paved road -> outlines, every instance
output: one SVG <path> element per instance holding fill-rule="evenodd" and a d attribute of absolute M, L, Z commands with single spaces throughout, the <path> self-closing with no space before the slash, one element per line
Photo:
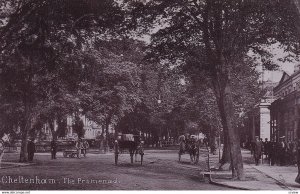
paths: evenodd
<path fill-rule="evenodd" d="M 58 159 L 54 160 L 50 160 L 50 154 L 46 153 L 38 153 L 35 157 L 35 165 L 22 167 L 0 169 L 0 190 L 9 190 L 13 189 L 28 190 L 44 189 L 48 190 L 57 189 L 66 189 L 70 190 L 74 189 L 105 190 L 123 190 L 123 189 L 138 190 L 224 190 L 225 188 L 209 184 L 199 175 L 200 170 L 205 168 L 204 161 L 197 165 L 193 165 L 189 163 L 188 155 L 183 155 L 183 162 L 179 163 L 176 150 L 146 150 L 144 158 L 144 165 L 142 166 L 138 163 L 130 164 L 129 154 L 124 154 L 119 157 L 120 161 L 118 166 L 114 165 L 114 154 L 88 154 L 87 158 L 63 158 L 62 153 L 58 153 Z M 15 160 L 18 156 L 17 154 L 6 154 L 4 158 L 5 161 Z"/>

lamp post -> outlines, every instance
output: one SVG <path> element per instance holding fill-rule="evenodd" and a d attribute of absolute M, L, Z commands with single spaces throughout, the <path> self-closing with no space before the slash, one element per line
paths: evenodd
<path fill-rule="evenodd" d="M 159 147 L 162 147 L 162 142 L 161 141 L 162 139 L 161 135 L 162 129 L 161 131 L 161 126 L 159 126 Z M 159 93 L 157 102 L 158 104 L 158 108 L 160 112 L 160 105 L 162 102 L 160 94 Z"/>
<path fill-rule="evenodd" d="M 162 102 L 161 97 L 162 96 L 158 95 L 158 99 L 157 102 L 159 106 Z"/>

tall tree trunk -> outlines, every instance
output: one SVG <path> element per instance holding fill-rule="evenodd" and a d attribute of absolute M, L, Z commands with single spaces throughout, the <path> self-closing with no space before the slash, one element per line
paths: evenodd
<path fill-rule="evenodd" d="M 57 131 L 55 131 L 54 120 L 50 119 L 48 122 L 51 132 L 53 141 L 54 140 L 57 140 Z"/>
<path fill-rule="evenodd" d="M 230 80 L 223 85 L 224 89 L 221 88 L 220 84 L 214 81 L 214 87 L 217 92 L 215 92 L 219 110 L 224 133 L 224 148 L 227 146 L 226 151 L 224 150 L 225 154 L 228 154 L 228 149 L 230 154 L 230 162 L 232 173 L 232 177 L 243 181 L 244 177 L 243 164 L 241 152 L 239 134 L 236 127 L 234 125 L 234 108 L 231 90 Z M 216 78 L 219 80 L 224 80 L 219 77 Z M 224 155 L 224 158 L 229 156 L 228 155 Z M 227 137 L 227 143 L 226 140 L 226 135 Z"/>
<path fill-rule="evenodd" d="M 222 109 L 221 115 L 222 114 L 226 113 L 223 117 L 227 118 L 223 121 L 225 121 L 227 125 L 228 137 L 228 144 L 230 149 L 231 163 L 232 174 L 233 178 L 236 178 L 240 180 L 244 180 L 244 176 L 243 163 L 241 152 L 240 143 L 239 133 L 237 127 L 234 126 L 233 117 L 234 119 L 234 108 L 231 89 L 230 81 L 229 81 L 226 86 L 225 93 L 225 98 L 223 98 Z"/>
<path fill-rule="evenodd" d="M 100 144 L 99 149 L 104 152 L 105 152 L 105 147 L 104 149 L 105 145 L 104 147 L 105 139 L 105 125 L 101 124 L 103 125 L 101 125 L 102 127 L 101 141 Z"/>
<path fill-rule="evenodd" d="M 107 120 L 106 118 L 105 125 L 105 135 L 106 133 L 105 138 L 105 143 L 104 148 L 105 146 L 105 151 L 106 153 L 109 149 L 109 143 L 108 145 L 109 137 L 109 128 L 110 120 L 111 120 L 109 117 Z"/>
<path fill-rule="evenodd" d="M 104 136 L 105 131 L 105 127 L 102 123 L 102 135 Z"/>
<path fill-rule="evenodd" d="M 226 131 L 225 133 L 225 130 L 223 134 L 224 136 L 224 144 L 222 156 L 221 160 L 221 164 L 223 165 L 227 163 L 230 163 L 230 150 L 228 144 L 229 144 L 228 140 L 229 142 L 228 137 L 228 132 Z"/>
<path fill-rule="evenodd" d="M 31 126 L 30 109 L 29 105 L 26 102 L 25 105 L 25 115 L 24 119 L 23 124 L 21 127 L 22 137 L 21 148 L 20 153 L 20 157 L 19 161 L 22 162 L 27 162 L 28 160 L 27 150 L 28 134 Z"/>
<path fill-rule="evenodd" d="M 27 126 L 26 127 L 26 123 L 24 127 L 22 130 L 22 140 L 21 144 L 20 157 L 19 161 L 22 162 L 27 162 L 28 160 L 27 149 L 28 133 L 29 130 Z"/>

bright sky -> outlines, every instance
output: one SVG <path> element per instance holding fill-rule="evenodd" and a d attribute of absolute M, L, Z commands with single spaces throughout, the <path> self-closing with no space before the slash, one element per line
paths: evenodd
<path fill-rule="evenodd" d="M 273 62 L 279 65 L 279 70 L 275 71 L 264 71 L 263 79 L 266 81 L 268 79 L 275 82 L 279 82 L 282 76 L 283 72 L 284 71 L 290 75 L 294 72 L 294 66 L 298 63 L 300 63 L 300 62 L 282 62 L 277 59 L 284 57 L 289 53 L 285 53 L 282 48 L 278 48 L 278 44 L 274 44 L 276 45 L 271 46 L 269 50 L 274 55 Z M 262 72 L 262 67 L 260 66 L 256 69 L 260 72 Z"/>
<path fill-rule="evenodd" d="M 284 71 L 288 73 L 290 76 L 293 73 L 294 69 L 294 65 L 292 64 L 282 64 L 281 67 L 282 71 L 265 71 L 264 74 L 264 79 L 265 81 L 269 79 L 274 82 L 279 82 L 282 76 L 283 72 Z"/>

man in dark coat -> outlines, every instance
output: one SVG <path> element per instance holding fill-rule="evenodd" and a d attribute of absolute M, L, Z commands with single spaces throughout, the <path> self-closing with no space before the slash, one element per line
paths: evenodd
<path fill-rule="evenodd" d="M 295 180 L 295 182 L 299 183 L 300 185 L 300 139 L 297 139 L 297 145 L 296 143 L 297 149 L 296 148 L 297 156 L 297 162 L 298 170 L 298 174 Z"/>
<path fill-rule="evenodd" d="M 262 141 L 260 141 L 258 136 L 256 136 L 256 140 L 253 142 L 254 148 L 254 154 L 255 164 L 258 165 L 259 163 L 260 158 L 261 160 L 262 150 L 262 146 L 263 148 Z"/>
<path fill-rule="evenodd" d="M 273 140 L 269 142 L 268 150 L 269 152 L 269 160 L 271 165 L 273 166 L 276 162 L 276 142 L 274 142 Z"/>
<path fill-rule="evenodd" d="M 33 139 L 30 139 L 27 145 L 28 160 L 28 161 L 32 162 L 30 161 L 33 161 L 34 154 L 36 150 L 35 146 L 35 142 L 34 144 Z"/>
<path fill-rule="evenodd" d="M 264 152 L 264 153 L 267 159 L 268 158 L 269 160 L 269 143 L 268 138 L 265 138 L 265 140 L 263 143 L 264 150 L 263 148 Z"/>
<path fill-rule="evenodd" d="M 279 163 L 281 167 L 282 166 L 286 164 L 287 143 L 285 141 L 285 136 L 284 136 L 280 137 L 280 138 L 278 146 L 279 149 L 278 150 L 279 156 L 278 154 L 279 159 Z"/>
<path fill-rule="evenodd" d="M 57 148 L 57 144 L 55 140 L 53 139 L 51 142 L 51 146 L 50 144 L 51 148 L 51 159 L 56 159 Z"/>

